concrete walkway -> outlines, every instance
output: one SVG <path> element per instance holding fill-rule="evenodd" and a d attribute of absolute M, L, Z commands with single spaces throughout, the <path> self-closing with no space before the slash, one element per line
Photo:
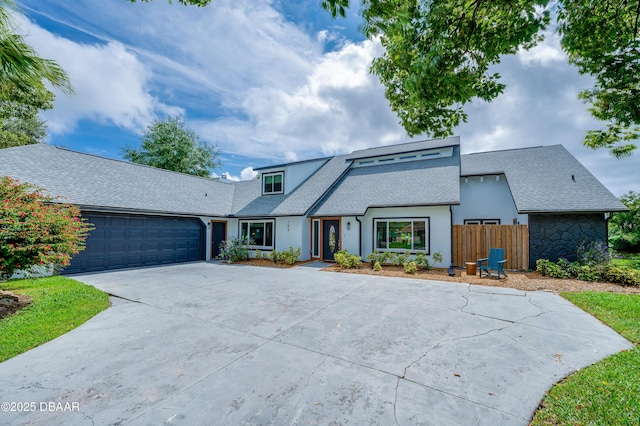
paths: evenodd
<path fill-rule="evenodd" d="M 190 264 L 80 276 L 75 278 L 117 296 L 114 305 L 82 326 L 53 341 L 0 364 L 0 402 L 35 403 L 35 412 L 0 412 L 0 424 L 44 424 L 87 425 L 122 424 L 145 425 L 172 424 L 197 425 L 277 424 L 432 425 L 526 425 L 547 389 L 564 376 L 632 345 L 589 315 L 554 294 L 429 281 L 322 272 L 314 268 L 282 269 L 200 263 Z"/>

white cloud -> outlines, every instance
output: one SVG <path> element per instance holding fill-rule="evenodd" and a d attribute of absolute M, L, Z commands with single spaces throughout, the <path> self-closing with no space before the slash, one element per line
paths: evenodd
<path fill-rule="evenodd" d="M 72 132 L 79 121 L 85 119 L 111 124 L 137 132 L 141 131 L 154 119 L 157 112 L 176 114 L 181 108 L 167 106 L 149 93 L 148 83 L 151 73 L 137 58 L 120 43 L 112 41 L 105 45 L 95 44 L 82 44 L 57 36 L 26 20 L 21 19 L 20 30 L 26 33 L 26 39 L 38 52 L 41 57 L 54 58 L 68 73 L 76 93 L 70 97 L 63 94 L 57 94 L 54 110 L 44 113 L 49 129 L 53 133 Z"/>
<path fill-rule="evenodd" d="M 307 158 L 313 155 L 329 155 L 380 144 L 383 139 L 386 143 L 399 142 L 406 139 L 406 133 L 401 129 L 384 96 L 384 91 L 377 78 L 369 73 L 369 67 L 373 58 L 382 52 L 379 42 L 365 41 L 360 43 L 347 43 L 339 50 L 318 56 L 311 70 L 300 70 L 306 76 L 303 84 L 292 84 L 287 87 L 260 86 L 248 89 L 240 110 L 247 116 L 248 120 L 220 120 L 200 124 L 205 136 L 218 143 L 223 150 L 233 150 L 237 153 L 287 159 Z M 240 135 L 244 136 L 242 145 L 236 144 Z M 295 157 L 288 153 L 295 146 Z"/>
<path fill-rule="evenodd" d="M 521 62 L 525 65 L 531 66 L 538 65 L 547 66 L 558 63 L 562 63 L 567 61 L 567 56 L 561 48 L 560 37 L 556 32 L 546 31 L 544 33 L 544 40 L 529 50 L 519 49 L 518 56 Z"/>
<path fill-rule="evenodd" d="M 215 173 L 215 172 L 210 175 L 213 178 L 218 178 L 223 177 L 229 180 L 234 181 L 243 181 L 255 179 L 258 173 L 254 171 L 253 167 L 246 167 L 241 171 L 240 176 L 235 176 L 228 172 L 223 172 L 220 174 Z"/>
<path fill-rule="evenodd" d="M 250 180 L 255 179 L 258 173 L 254 171 L 255 170 L 251 167 L 245 167 L 241 172 L 240 176 L 240 180 Z"/>

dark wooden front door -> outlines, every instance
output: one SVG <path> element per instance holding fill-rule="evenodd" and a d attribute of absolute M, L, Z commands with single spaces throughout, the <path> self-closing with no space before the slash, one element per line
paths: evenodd
<path fill-rule="evenodd" d="M 340 250 L 340 220 L 323 220 L 323 260 L 328 261 L 334 261 L 334 253 Z"/>
<path fill-rule="evenodd" d="M 212 243 L 211 252 L 211 258 L 216 258 L 220 254 L 220 250 L 219 246 L 222 241 L 226 240 L 226 222 L 211 222 L 211 239 Z"/>

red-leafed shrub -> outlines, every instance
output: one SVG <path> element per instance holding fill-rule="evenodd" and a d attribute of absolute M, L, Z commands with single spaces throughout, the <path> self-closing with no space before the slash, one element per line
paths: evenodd
<path fill-rule="evenodd" d="M 95 228 L 80 217 L 80 210 L 75 206 L 60 202 L 59 198 L 46 195 L 43 189 L 28 183 L 21 183 L 4 175 L 0 180 L 0 280 L 5 280 L 12 276 L 15 270 L 28 270 L 35 265 L 68 265 L 73 255 L 84 249 L 88 232 Z"/>

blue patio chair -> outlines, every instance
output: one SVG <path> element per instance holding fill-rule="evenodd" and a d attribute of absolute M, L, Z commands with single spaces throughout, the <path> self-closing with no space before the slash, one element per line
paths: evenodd
<path fill-rule="evenodd" d="M 499 280 L 502 273 L 506 277 L 508 276 L 504 271 L 503 267 L 507 260 L 504 257 L 504 248 L 491 248 L 490 251 L 489 257 L 480 259 L 477 260 L 477 265 L 480 273 L 480 277 L 482 277 L 482 271 L 486 271 L 485 272 L 487 276 L 493 276 L 492 271 L 497 272 L 497 277 Z"/>

